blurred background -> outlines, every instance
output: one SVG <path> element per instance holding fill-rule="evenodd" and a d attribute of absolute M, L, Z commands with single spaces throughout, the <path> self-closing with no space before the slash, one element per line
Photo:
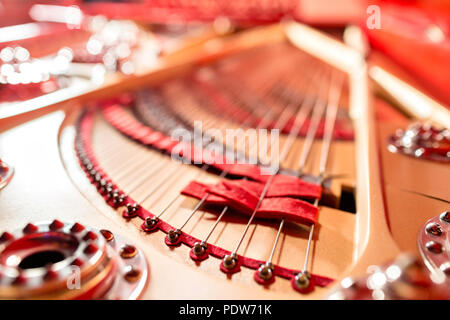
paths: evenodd
<path fill-rule="evenodd" d="M 96 62 L 100 59 L 117 69 L 117 62 L 131 50 L 142 33 L 137 34 L 128 23 L 126 37 L 138 39 L 128 39 L 126 45 L 119 46 L 119 58 L 105 55 L 108 45 L 89 40 L 92 34 L 99 33 L 102 23 L 113 20 L 131 21 L 141 30 L 149 31 L 157 42 L 152 44 L 159 54 L 171 49 L 177 41 L 189 34 L 195 34 L 212 26 L 216 32 L 227 32 L 232 28 L 233 32 L 259 25 L 275 23 L 284 19 L 293 19 L 321 29 L 338 38 L 342 38 L 344 28 L 350 24 L 360 26 L 367 37 L 369 45 L 368 53 L 374 61 L 384 60 L 383 64 L 392 62 L 408 81 L 447 106 L 450 104 L 449 90 L 450 76 L 450 44 L 449 40 L 450 20 L 450 0 L 295 0 L 233 0 L 114 0 L 110 1 L 88 0 L 35 1 L 25 0 L 0 0 L 0 49 L 22 47 L 28 51 L 32 59 L 58 52 L 61 48 L 70 47 L 78 62 Z M 135 69 L 129 64 L 121 67 L 125 73 L 132 73 Z M 109 30 L 110 35 L 126 26 L 117 25 Z M 7 63 L 9 50 L 4 55 Z M 84 53 L 79 46 L 88 48 Z"/>

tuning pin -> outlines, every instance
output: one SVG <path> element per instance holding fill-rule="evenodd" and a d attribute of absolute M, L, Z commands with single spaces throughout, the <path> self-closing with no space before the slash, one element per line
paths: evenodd
<path fill-rule="evenodd" d="M 120 250 L 120 256 L 124 259 L 130 259 L 136 256 L 138 252 L 137 248 L 135 246 L 131 245 L 124 245 Z"/>

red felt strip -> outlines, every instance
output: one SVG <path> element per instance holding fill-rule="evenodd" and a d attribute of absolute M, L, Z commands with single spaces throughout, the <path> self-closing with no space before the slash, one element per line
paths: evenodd
<path fill-rule="evenodd" d="M 273 180 L 270 188 L 268 191 L 268 197 L 280 197 L 284 196 L 301 197 L 311 199 L 319 198 L 320 199 L 322 191 L 322 187 L 319 185 L 307 182 L 297 177 L 284 175 L 276 175 Z"/>
<path fill-rule="evenodd" d="M 288 198 L 284 197 L 278 198 L 269 198 L 263 200 L 260 207 L 257 211 L 257 216 L 260 218 L 266 218 L 271 219 L 275 218 L 280 219 L 284 218 L 286 221 L 290 221 L 299 223 L 304 224 L 314 224 L 317 222 L 318 212 L 318 208 L 314 206 L 307 202 L 297 199 Z"/>
<path fill-rule="evenodd" d="M 289 221 L 308 224 L 312 223 L 316 223 L 318 214 L 318 209 L 314 206 L 304 201 L 287 197 L 273 197 L 263 199 L 260 206 L 257 211 L 256 216 L 260 218 L 275 219 L 279 219 L 284 218 Z M 209 192 L 217 196 L 220 196 L 228 200 L 230 206 L 237 209 L 246 214 L 251 214 L 256 207 L 261 193 L 263 191 L 257 193 L 251 190 L 243 188 L 242 185 L 237 184 L 236 181 L 223 181 L 209 188 Z"/>
<path fill-rule="evenodd" d="M 266 195 L 267 198 L 276 197 L 294 197 L 312 199 L 321 198 L 322 186 L 310 183 L 309 183 L 297 177 L 282 175 L 276 175 L 273 179 Z M 237 180 L 227 181 L 228 184 L 236 185 L 247 190 L 252 191 L 257 194 L 261 194 L 264 188 L 264 184 L 257 182 L 241 179 L 243 180 Z"/>
<path fill-rule="evenodd" d="M 205 184 L 200 183 L 195 181 L 191 181 L 181 192 L 182 195 L 193 197 L 198 199 L 202 199 L 208 192 L 209 187 Z M 207 197 L 206 203 L 212 205 L 219 205 L 224 206 L 228 205 L 228 201 L 225 198 L 211 194 Z"/>
<path fill-rule="evenodd" d="M 258 195 L 250 190 L 245 189 L 235 184 L 230 184 L 226 181 L 222 181 L 214 185 L 209 185 L 208 191 L 212 194 L 224 198 L 228 201 L 228 205 L 246 214 L 251 214 L 253 210 L 256 206 L 258 202 Z"/>
<path fill-rule="evenodd" d="M 242 187 L 234 181 L 223 181 L 214 185 L 206 185 L 193 181 L 182 190 L 181 194 L 201 199 L 208 193 L 210 194 L 204 203 L 217 205 L 228 206 L 246 215 L 251 215 L 259 200 L 259 194 L 251 190 L 246 189 Z M 264 198 L 256 213 L 256 217 L 267 219 L 279 219 L 284 218 L 289 221 L 305 224 L 317 223 L 318 209 L 314 206 L 304 201 L 297 199 L 285 197 Z"/>

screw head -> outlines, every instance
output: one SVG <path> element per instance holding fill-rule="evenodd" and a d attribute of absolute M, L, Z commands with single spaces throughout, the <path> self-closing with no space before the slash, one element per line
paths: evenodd
<path fill-rule="evenodd" d="M 448 263 L 445 263 L 440 266 L 440 270 L 449 278 L 450 278 L 450 262 L 446 262 Z"/>
<path fill-rule="evenodd" d="M 446 211 L 444 212 L 440 215 L 440 219 L 443 221 L 448 222 L 446 223 L 450 223 L 450 211 Z"/>
<path fill-rule="evenodd" d="M 443 231 L 440 225 L 432 222 L 427 225 L 425 230 L 426 230 L 427 233 L 434 236 L 441 236 L 443 233 Z"/>
<path fill-rule="evenodd" d="M 110 231 L 105 229 L 101 229 L 100 232 L 105 239 L 105 240 L 109 242 L 113 240 L 114 240 L 114 234 Z"/>
<path fill-rule="evenodd" d="M 137 255 L 138 251 L 136 247 L 132 245 L 126 245 L 120 249 L 120 256 L 124 259 L 128 259 L 132 258 Z"/>
<path fill-rule="evenodd" d="M 129 271 L 126 272 L 124 276 L 125 279 L 129 282 L 135 282 L 141 278 L 142 272 L 139 270 L 133 267 L 130 267 Z"/>
<path fill-rule="evenodd" d="M 439 254 L 443 252 L 444 250 L 443 245 L 438 242 L 434 241 L 431 241 L 427 242 L 425 246 L 426 246 L 427 250 L 435 254 Z"/>

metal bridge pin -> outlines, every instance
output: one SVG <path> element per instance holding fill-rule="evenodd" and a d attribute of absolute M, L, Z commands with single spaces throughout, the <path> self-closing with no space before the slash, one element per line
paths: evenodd
<path fill-rule="evenodd" d="M 145 226 L 148 228 L 152 228 L 158 223 L 159 219 L 156 217 L 151 217 L 153 218 L 147 217 L 145 220 Z"/>
<path fill-rule="evenodd" d="M 311 276 L 310 276 L 309 272 L 305 271 L 301 271 L 303 272 L 299 272 L 295 277 L 295 285 L 300 289 L 305 289 L 309 287 L 310 283 Z"/>
<path fill-rule="evenodd" d="M 436 223 L 429 223 L 426 227 L 426 232 L 434 236 L 441 236 L 443 233 L 443 231 L 440 225 Z"/>
<path fill-rule="evenodd" d="M 273 276 L 273 270 L 274 268 L 272 263 L 268 262 L 264 264 L 263 264 L 259 267 L 258 272 L 259 277 L 265 280 L 270 280 Z"/>
<path fill-rule="evenodd" d="M 237 258 L 236 254 L 233 254 L 229 255 L 225 255 L 225 256 L 222 263 L 225 268 L 229 270 L 233 269 L 237 264 Z"/>
<path fill-rule="evenodd" d="M 113 201 L 114 205 L 116 205 L 117 206 L 122 204 L 125 200 L 126 196 L 123 194 L 121 194 L 117 192 L 113 192 Z"/>
<path fill-rule="evenodd" d="M 205 254 L 207 248 L 207 244 L 203 241 L 201 242 L 196 242 L 193 246 L 192 250 L 195 255 L 198 256 L 203 256 L 201 255 Z"/>
<path fill-rule="evenodd" d="M 169 242 L 174 243 L 178 241 L 180 234 L 181 236 L 181 231 L 178 229 L 175 230 L 173 229 L 169 231 L 167 237 L 169 241 Z"/>
<path fill-rule="evenodd" d="M 138 211 L 140 207 L 137 203 L 133 204 L 127 203 L 126 205 L 126 209 L 125 213 L 126 215 L 131 217 L 135 215 Z"/>
<path fill-rule="evenodd" d="M 113 187 L 111 183 L 108 183 L 102 190 L 102 195 L 106 195 L 108 199 L 110 199 L 112 195 L 111 195 L 113 191 Z"/>

